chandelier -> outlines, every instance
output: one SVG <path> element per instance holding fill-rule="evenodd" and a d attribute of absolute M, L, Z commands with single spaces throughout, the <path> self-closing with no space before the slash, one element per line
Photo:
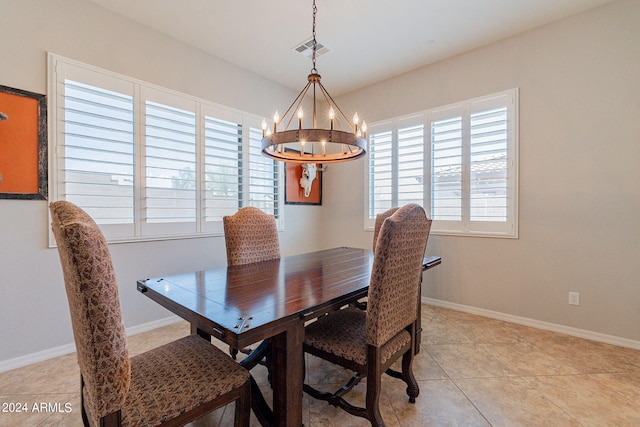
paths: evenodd
<path fill-rule="evenodd" d="M 360 123 L 356 112 L 350 122 L 322 84 L 316 66 L 316 55 L 318 44 L 316 40 L 316 19 L 317 9 L 315 0 L 313 0 L 312 55 L 312 68 L 306 85 L 297 96 L 282 117 L 275 113 L 272 127 L 267 126 L 266 119 L 262 123 L 262 154 L 276 160 L 294 163 L 334 163 L 353 160 L 366 155 L 366 122 Z M 311 107 L 312 111 L 311 118 L 312 128 L 305 127 L 305 117 L 303 106 Z M 328 125 L 328 129 L 318 127 L 318 114 L 324 118 L 323 122 Z M 317 96 L 326 110 L 319 111 Z"/>

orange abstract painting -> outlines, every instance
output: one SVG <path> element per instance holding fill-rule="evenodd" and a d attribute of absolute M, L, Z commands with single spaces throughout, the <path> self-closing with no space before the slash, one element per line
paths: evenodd
<path fill-rule="evenodd" d="M 25 91 L 0 86 L 0 113 L 2 113 L 0 123 L 0 195 L 4 198 L 24 198 L 41 199 L 46 197 L 46 155 L 44 159 L 42 153 L 46 154 L 46 130 L 46 119 L 40 116 L 45 112 L 44 105 L 44 95 L 33 94 Z"/>

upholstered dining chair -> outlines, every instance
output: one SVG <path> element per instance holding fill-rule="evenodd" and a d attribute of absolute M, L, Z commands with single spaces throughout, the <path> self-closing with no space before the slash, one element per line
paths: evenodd
<path fill-rule="evenodd" d="M 274 217 L 255 207 L 249 206 L 240 209 L 233 215 L 223 217 L 223 221 L 227 256 L 227 265 L 232 266 L 281 258 L 276 222 Z"/>
<path fill-rule="evenodd" d="M 356 416 L 367 418 L 372 426 L 385 426 L 379 410 L 379 401 L 381 390 L 381 375 L 397 360 L 402 356 L 402 368 L 401 379 L 406 383 L 409 402 L 414 403 L 420 391 L 412 370 L 415 323 L 418 308 L 417 297 L 423 258 L 431 225 L 422 207 L 416 204 L 410 204 L 402 207 L 384 221 L 381 227 L 375 251 L 368 293 L 368 306 L 366 311 L 351 307 L 330 313 L 305 327 L 304 351 L 355 372 L 347 384 L 334 393 L 322 392 L 304 383 L 303 390 L 313 397 L 323 400 Z M 355 407 L 342 397 L 366 376 L 366 407 Z"/>
<path fill-rule="evenodd" d="M 376 245 L 377 241 L 380 230 L 385 219 L 389 217 L 399 209 L 398 207 L 393 207 L 377 215 L 375 220 L 374 227 L 374 232 L 372 244 L 372 248 L 375 253 Z M 366 310 L 367 306 L 366 298 L 361 300 L 353 302 L 349 305 L 356 307 L 362 310 Z"/>
<path fill-rule="evenodd" d="M 81 412 L 84 426 L 181 426 L 235 400 L 235 426 L 249 426 L 250 414 L 250 390 L 249 373 L 227 355 L 197 335 L 188 336 L 130 358 L 121 313 L 118 287 L 108 246 L 99 228 L 90 216 L 71 202 L 59 201 L 51 203 L 52 226 L 62 266 L 81 378 Z"/>
<path fill-rule="evenodd" d="M 227 258 L 227 265 L 231 267 L 256 262 L 266 261 L 280 258 L 279 239 L 275 217 L 266 213 L 256 207 L 248 206 L 240 209 L 233 215 L 223 217 L 223 221 Z M 230 346 L 229 351 L 233 358 L 237 357 L 238 350 Z M 270 344 L 268 340 L 262 344 L 261 350 Z M 248 349 L 242 349 L 243 353 L 248 354 L 252 351 Z"/>
<path fill-rule="evenodd" d="M 377 215 L 375 221 L 374 226 L 373 245 L 373 249 L 375 252 L 376 245 L 380 230 L 385 219 L 393 215 L 399 208 L 397 207 L 393 207 Z"/>
<path fill-rule="evenodd" d="M 380 230 L 385 219 L 392 215 L 400 208 L 396 207 L 393 207 L 377 215 L 375 220 L 374 227 L 374 232 L 372 244 L 373 251 L 375 252 L 377 240 Z M 356 301 L 350 304 L 352 306 L 364 310 L 367 308 L 367 303 L 366 299 L 361 299 L 363 300 Z"/>

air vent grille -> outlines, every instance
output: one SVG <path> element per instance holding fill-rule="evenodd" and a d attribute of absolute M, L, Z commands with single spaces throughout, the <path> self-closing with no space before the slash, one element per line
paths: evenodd
<path fill-rule="evenodd" d="M 304 42 L 294 47 L 293 50 L 311 59 L 313 52 L 313 39 L 309 39 Z M 327 47 L 322 44 L 318 42 L 316 52 L 316 58 L 325 54 L 331 51 Z"/>

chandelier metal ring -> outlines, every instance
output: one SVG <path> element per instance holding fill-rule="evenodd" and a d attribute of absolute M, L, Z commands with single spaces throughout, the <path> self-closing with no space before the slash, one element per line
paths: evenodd
<path fill-rule="evenodd" d="M 274 159 L 294 163 L 333 163 L 354 160 L 366 155 L 366 140 L 352 133 L 338 130 L 310 129 L 296 129 L 278 132 L 264 137 L 262 141 L 264 154 Z M 326 151 L 326 144 L 336 144 L 343 145 L 345 149 L 332 153 Z M 300 151 L 289 151 L 285 145 L 290 143 L 295 143 L 302 147 Z M 320 148 L 318 152 L 308 151 L 303 147 L 312 145 Z M 321 150 L 325 146 L 325 152 Z"/>

